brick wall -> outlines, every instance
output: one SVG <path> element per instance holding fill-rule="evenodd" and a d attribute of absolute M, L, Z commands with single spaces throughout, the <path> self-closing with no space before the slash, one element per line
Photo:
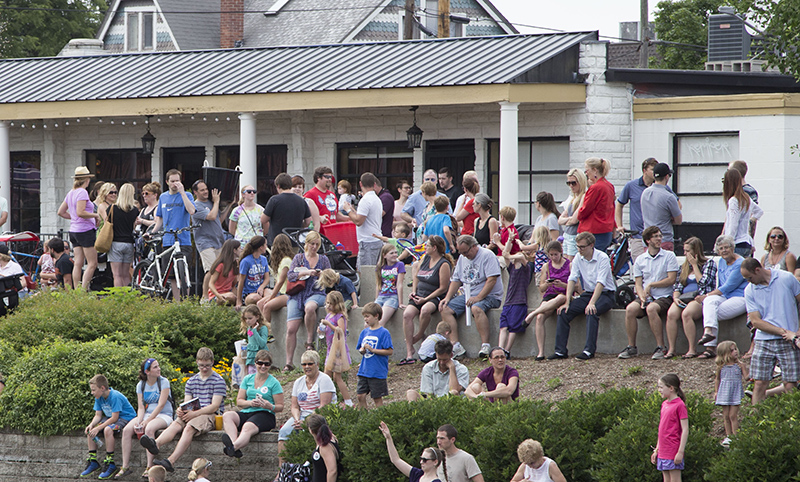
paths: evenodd
<path fill-rule="evenodd" d="M 221 12 L 233 12 L 231 13 L 221 13 L 220 24 L 220 48 L 233 48 L 236 41 L 243 39 L 243 32 L 244 4 L 243 0 L 220 0 Z"/>

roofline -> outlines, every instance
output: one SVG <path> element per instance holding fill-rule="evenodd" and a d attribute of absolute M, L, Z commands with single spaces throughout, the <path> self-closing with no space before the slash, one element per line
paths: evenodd
<path fill-rule="evenodd" d="M 350 43 L 357 34 L 370 22 L 378 15 L 390 4 L 392 0 L 382 0 L 380 4 L 374 8 L 370 14 L 366 17 L 349 32 L 347 34 L 342 40 L 343 43 Z"/>
<path fill-rule="evenodd" d="M 652 84 L 723 86 L 780 89 L 784 89 L 792 91 L 800 91 L 800 85 L 794 77 L 780 74 L 757 72 L 728 72 L 697 70 L 640 69 L 632 68 L 611 68 L 606 71 L 606 82 L 625 82 L 633 84 L 641 83 Z"/>
<path fill-rule="evenodd" d="M 31 119 L 66 119 L 80 117 L 102 117 L 241 112 L 269 112 L 303 110 L 398 107 L 407 107 L 413 105 L 467 105 L 506 102 L 552 104 L 556 103 L 580 105 L 586 103 L 586 84 L 483 84 L 477 85 L 427 87 L 406 87 L 336 91 L 169 97 L 18 103 L 0 104 L 0 119 L 11 121 Z"/>
<path fill-rule="evenodd" d="M 634 120 L 671 119 L 690 119 L 724 117 L 746 117 L 785 115 L 800 115 L 800 93 L 757 93 L 751 94 L 692 96 L 657 98 L 644 99 L 635 97 L 633 104 Z"/>
<path fill-rule="evenodd" d="M 113 18 L 116 14 L 116 12 L 122 0 L 113 0 L 113 3 L 107 11 L 105 16 L 97 33 L 95 38 L 101 40 L 104 38 L 110 25 Z"/>
<path fill-rule="evenodd" d="M 498 25 L 501 25 L 507 34 L 519 34 L 519 32 L 496 7 L 488 0 L 476 0 L 478 4 L 480 4 L 493 18 Z"/>

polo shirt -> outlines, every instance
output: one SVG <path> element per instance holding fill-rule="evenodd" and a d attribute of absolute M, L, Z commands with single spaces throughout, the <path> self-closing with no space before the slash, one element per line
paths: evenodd
<path fill-rule="evenodd" d="M 449 370 L 444 372 L 440 371 L 438 360 L 432 360 L 424 365 L 421 375 L 420 386 L 420 393 L 427 394 L 432 394 L 437 397 L 448 396 L 450 390 L 449 385 Z M 464 389 L 469 385 L 469 372 L 467 367 L 456 360 L 453 360 L 459 385 Z"/>
<path fill-rule="evenodd" d="M 775 326 L 794 332 L 798 331 L 798 316 L 796 296 L 800 293 L 800 284 L 793 274 L 782 270 L 772 269 L 768 285 L 761 285 L 749 283 L 744 292 L 746 307 L 748 313 L 758 312 L 763 320 Z M 781 336 L 764 332 L 760 330 L 756 330 L 755 340 L 770 340 L 781 339 Z"/>
<path fill-rule="evenodd" d="M 668 191 L 666 186 L 654 182 L 651 186 L 644 190 L 641 196 L 641 208 L 644 227 L 657 226 L 660 230 L 663 236 L 663 242 L 674 242 L 674 236 L 672 219 L 682 214 L 676 198 L 672 193 Z"/>
<path fill-rule="evenodd" d="M 416 191 L 408 198 L 402 210 L 403 213 L 407 213 L 415 219 L 418 225 L 422 225 L 422 217 L 428 204 L 421 191 Z M 437 196 L 443 196 L 447 197 L 445 194 L 437 191 Z M 452 209 L 448 206 L 448 213 L 452 214 Z"/>
<path fill-rule="evenodd" d="M 611 267 L 608 255 L 596 249 L 593 249 L 593 256 L 589 261 L 582 256 L 578 255 L 572 260 L 568 281 L 579 282 L 584 291 L 593 291 L 599 281 L 607 291 L 616 291 L 616 284 L 614 278 L 611 272 Z"/>
<path fill-rule="evenodd" d="M 650 255 L 648 251 L 639 256 L 634 263 L 634 277 L 637 278 L 641 277 L 644 287 L 654 282 L 657 282 L 667 278 L 669 272 L 677 272 L 681 270 L 675 255 L 672 251 L 661 249 L 655 256 Z M 652 299 L 656 299 L 671 296 L 673 289 L 672 284 L 664 287 L 653 287 L 650 293 Z"/>
<path fill-rule="evenodd" d="M 632 236 L 635 238 L 641 238 L 641 234 L 644 229 L 641 206 L 640 202 L 643 191 L 648 187 L 644 181 L 642 176 L 625 184 L 617 199 L 618 203 L 624 205 L 630 202 L 630 209 L 629 213 L 630 223 L 630 229 L 638 233 Z M 667 185 L 667 191 L 674 195 L 674 193 Z"/>

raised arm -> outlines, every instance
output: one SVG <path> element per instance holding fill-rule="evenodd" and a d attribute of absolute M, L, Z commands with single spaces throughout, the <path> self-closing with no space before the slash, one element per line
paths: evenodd
<path fill-rule="evenodd" d="M 412 467 L 408 463 L 401 459 L 397 451 L 388 427 L 385 422 L 381 421 L 379 427 L 380 430 L 386 439 L 387 451 L 393 464 L 406 476 L 409 476 Z"/>

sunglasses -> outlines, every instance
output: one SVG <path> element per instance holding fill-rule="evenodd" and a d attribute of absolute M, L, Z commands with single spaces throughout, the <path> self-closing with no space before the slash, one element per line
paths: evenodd
<path fill-rule="evenodd" d="M 308 362 L 306 363 L 301 363 L 301 366 L 312 366 L 316 364 L 317 363 L 312 362 Z"/>
<path fill-rule="evenodd" d="M 436 459 L 422 457 L 421 456 L 420 461 L 421 464 L 427 461 L 435 461 Z"/>
<path fill-rule="evenodd" d="M 578 182 L 576 181 L 566 181 L 566 185 L 571 186 L 579 185 L 578 184 Z"/>
<path fill-rule="evenodd" d="M 259 366 L 264 366 L 269 367 L 273 364 L 270 362 L 260 361 L 256 361 L 255 364 Z"/>
<path fill-rule="evenodd" d="M 427 182 L 437 182 L 437 178 L 425 178 L 424 181 Z"/>
<path fill-rule="evenodd" d="M 326 174 L 322 176 L 324 177 L 323 178 L 327 179 L 331 179 L 334 177 L 330 174 Z"/>
<path fill-rule="evenodd" d="M 246 190 L 241 191 L 246 194 L 254 194 L 258 191 L 255 190 L 251 190 L 250 189 Z"/>
<path fill-rule="evenodd" d="M 109 191 L 108 195 L 114 195 L 118 194 L 118 191 Z"/>
<path fill-rule="evenodd" d="M 784 235 L 782 234 L 774 234 L 769 236 L 770 239 L 784 239 Z"/>

